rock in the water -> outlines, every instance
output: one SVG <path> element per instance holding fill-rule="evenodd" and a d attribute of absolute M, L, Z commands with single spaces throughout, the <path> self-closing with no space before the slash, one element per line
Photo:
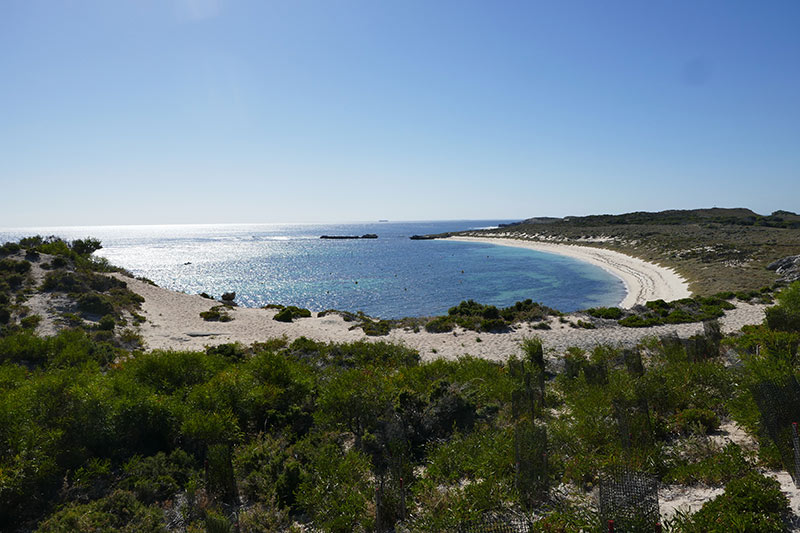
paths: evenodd
<path fill-rule="evenodd" d="M 771 263 L 767 266 L 767 269 L 776 271 L 779 276 L 779 281 L 790 283 L 800 280 L 800 255 L 795 255 L 782 258 Z"/>

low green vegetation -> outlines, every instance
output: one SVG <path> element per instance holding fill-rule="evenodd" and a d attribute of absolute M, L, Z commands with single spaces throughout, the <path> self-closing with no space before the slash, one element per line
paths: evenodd
<path fill-rule="evenodd" d="M 101 248 L 100 242 L 95 239 L 85 239 L 68 242 L 56 237 L 32 237 L 0 246 L 0 336 L 11 334 L 20 329 L 36 330 L 46 319 L 59 327 L 80 327 L 100 341 L 111 341 L 119 346 L 134 347 L 141 341 L 132 329 L 126 328 L 131 320 L 137 324 L 142 317 L 138 312 L 143 301 L 141 297 L 128 289 L 125 281 L 109 275 L 114 272 L 125 272 L 93 256 L 93 252 Z M 29 298 L 38 293 L 57 299 L 59 303 L 46 313 L 34 314 L 27 305 Z"/>
<path fill-rule="evenodd" d="M 777 211 L 769 215 L 760 215 L 747 209 L 714 209 L 674 210 L 653 213 L 637 212 L 618 215 L 604 215 L 580 217 L 530 219 L 495 229 L 459 233 L 489 237 L 500 234 L 517 238 L 569 244 L 586 245 L 614 250 L 674 269 L 688 280 L 692 293 L 708 296 L 724 291 L 756 292 L 765 286 L 771 287 L 776 281 L 776 274 L 766 269 L 768 264 L 781 258 L 800 254 L 800 215 L 786 211 Z"/>
<path fill-rule="evenodd" d="M 207 311 L 201 312 L 200 315 L 205 321 L 228 322 L 233 320 L 233 317 L 228 313 L 229 307 L 225 305 L 218 305 L 213 307 Z"/>
<path fill-rule="evenodd" d="M 301 308 L 294 306 L 272 306 L 280 309 L 273 318 L 273 320 L 284 322 L 291 322 L 295 319 L 300 318 L 306 318 L 311 317 L 311 312 L 307 309 Z"/>
<path fill-rule="evenodd" d="M 757 291 L 753 294 L 748 293 L 737 295 L 730 293 L 722 293 L 709 297 L 697 296 L 669 302 L 662 300 L 655 300 L 628 310 L 612 307 L 589 308 L 586 313 L 593 318 L 616 321 L 621 325 L 627 327 L 649 327 L 670 324 L 676 324 L 708 321 L 722 317 L 727 310 L 735 309 L 735 305 L 729 301 L 735 298 L 740 300 L 753 301 L 757 303 L 771 303 L 773 298 L 765 291 Z"/>
<path fill-rule="evenodd" d="M 0 339 L 0 529 L 43 531 L 91 530 L 126 531 L 209 530 L 286 531 L 298 526 L 331 532 L 387 530 L 454 531 L 492 516 L 525 516 L 534 531 L 597 529 L 601 520 L 590 492 L 607 472 L 622 465 L 651 475 L 664 484 L 725 486 L 725 492 L 692 515 L 679 515 L 663 526 L 669 531 L 788 531 L 786 497 L 758 469 L 782 467 L 780 451 L 764 428 L 753 392 L 765 380 L 779 381 L 798 374 L 799 332 L 774 330 L 767 323 L 721 341 L 742 363 L 727 365 L 715 327 L 707 327 L 703 344 L 666 338 L 625 350 L 600 346 L 588 352 L 572 348 L 563 356 L 564 370 L 553 374 L 538 339 L 527 339 L 505 364 L 474 358 L 423 362 L 414 350 L 380 342 L 325 344 L 304 339 L 272 341 L 252 346 L 222 345 L 199 352 L 127 352 L 76 328 L 46 339 L 21 329 Z M 707 437 L 732 420 L 751 431 L 759 443 L 759 451 L 732 443 L 717 444 Z M 794 285 L 777 297 L 779 308 L 792 317 Z M 549 498 L 551 488 L 562 483 L 576 492 L 570 499 Z"/>
<path fill-rule="evenodd" d="M 522 322 L 540 322 L 551 315 L 558 315 L 558 312 L 529 299 L 499 310 L 496 306 L 480 304 L 472 300 L 463 301 L 458 305 L 449 309 L 447 315 L 433 318 L 424 326 L 427 332 L 450 332 L 457 326 L 470 330 L 488 332 L 494 332 L 507 331 L 515 324 Z"/>
<path fill-rule="evenodd" d="M 759 533 L 778 533 L 788 531 L 786 520 L 789 510 L 789 503 L 785 495 L 781 492 L 779 482 L 756 472 L 749 472 L 740 478 L 734 479 L 726 486 L 724 493 L 704 505 L 697 513 L 687 516 L 679 516 L 671 525 L 671 530 L 689 533 L 726 533 L 732 531 Z"/>
<path fill-rule="evenodd" d="M 713 319 L 733 298 L 762 297 L 748 293 L 652 303 L 631 313 L 611 307 L 591 310 L 593 322 L 637 318 L 662 321 L 705 320 L 702 335 L 651 339 L 634 348 L 598 346 L 589 351 L 573 348 L 547 358 L 540 340 L 528 337 L 503 363 L 474 358 L 422 361 L 417 351 L 384 342 L 329 344 L 304 339 L 275 339 L 248 347 L 230 343 L 198 351 L 139 351 L 124 340 L 123 322 L 136 320 L 139 302 L 121 280 L 100 274 L 108 267 L 87 256 L 97 244 L 38 239 L 0 247 L 0 307 L 9 313 L 0 330 L 0 531 L 79 531 L 323 531 L 327 532 L 376 531 L 440 532 L 464 530 L 488 518 L 522 517 L 533 531 L 595 531 L 604 526 L 593 495 L 604 475 L 621 467 L 648 474 L 662 484 L 716 486 L 725 491 L 693 514 L 679 514 L 663 526 L 666 531 L 789 531 L 788 504 L 775 481 L 761 472 L 787 468 L 787 420 L 769 411 L 763 391 L 789 391 L 800 375 L 800 281 L 779 291 L 765 321 L 725 339 Z M 377 336 L 394 327 L 501 331 L 525 320 L 537 326 L 558 313 L 528 300 L 503 309 L 465 301 L 434 320 L 376 321 L 360 313 L 341 313 L 345 320 Z M 35 334 L 42 317 L 23 313 L 24 301 L 39 290 L 71 301 L 61 332 L 46 338 Z M 729 443 L 723 434 L 734 422 L 752 435 L 757 445 Z M 789 395 L 779 403 L 795 414 L 797 397 Z M 286 306 L 292 320 L 308 311 Z M 227 306 L 212 307 L 221 321 Z"/>

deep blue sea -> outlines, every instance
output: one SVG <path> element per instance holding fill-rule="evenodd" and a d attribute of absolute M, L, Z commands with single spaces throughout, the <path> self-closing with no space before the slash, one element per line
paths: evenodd
<path fill-rule="evenodd" d="M 315 311 L 334 309 L 364 312 L 374 317 L 391 318 L 445 314 L 448 308 L 468 299 L 504 307 L 528 298 L 565 312 L 596 306 L 617 305 L 625 295 L 623 282 L 597 267 L 570 258 L 528 250 L 485 244 L 442 241 L 411 241 L 408 236 L 495 226 L 503 221 L 385 222 L 342 224 L 270 224 L 58 227 L 0 230 L 0 243 L 29 235 L 57 235 L 69 240 L 91 236 L 101 240 L 104 248 L 97 253 L 115 264 L 152 280 L 160 286 L 188 293 L 206 292 L 218 298 L 222 292 L 235 291 L 239 305 L 254 307 L 272 303 L 305 307 Z M 375 232 L 379 239 L 321 240 L 320 235 L 361 235 Z"/>

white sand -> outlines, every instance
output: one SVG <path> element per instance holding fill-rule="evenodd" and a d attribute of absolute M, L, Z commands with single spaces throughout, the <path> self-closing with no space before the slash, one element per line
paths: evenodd
<path fill-rule="evenodd" d="M 206 322 L 198 314 L 220 303 L 198 296 L 174 292 L 121 276 L 131 289 L 146 298 L 142 308 L 147 321 L 141 327 L 141 333 L 149 349 L 202 349 L 206 346 L 235 342 L 247 345 L 277 337 L 285 337 L 290 341 L 302 336 L 322 342 L 350 342 L 358 340 L 385 341 L 400 343 L 419 351 L 423 359 L 455 358 L 466 354 L 496 360 L 504 360 L 514 354 L 519 354 L 519 344 L 525 338 L 536 336 L 540 337 L 549 355 L 556 356 L 572 345 L 588 349 L 600 343 L 618 346 L 632 346 L 647 337 L 675 334 L 685 338 L 702 331 L 702 323 L 657 326 L 648 328 L 624 328 L 611 322 L 596 329 L 577 329 L 571 325 L 587 316 L 578 314 L 567 315 L 564 322 L 552 316 L 549 320 L 550 330 L 535 330 L 528 324 L 520 324 L 510 331 L 502 333 L 481 333 L 461 329 L 448 333 L 429 333 L 423 330 L 416 333 L 410 330 L 394 329 L 385 337 L 367 337 L 361 329 L 349 330 L 353 323 L 346 322 L 338 315 L 297 319 L 292 324 L 272 320 L 277 311 L 265 309 L 234 308 L 228 312 L 235 319 L 230 322 Z M 742 325 L 760 323 L 764 317 L 764 306 L 738 303 L 735 310 L 728 311 L 720 321 L 724 332 L 737 331 Z"/>
<path fill-rule="evenodd" d="M 549 243 L 517 239 L 477 237 L 452 237 L 444 240 L 477 242 L 522 248 L 571 257 L 597 266 L 622 280 L 628 293 L 619 305 L 625 309 L 650 301 L 660 299 L 670 301 L 691 297 L 687 281 L 671 269 L 659 266 L 615 251 L 587 246 Z"/>

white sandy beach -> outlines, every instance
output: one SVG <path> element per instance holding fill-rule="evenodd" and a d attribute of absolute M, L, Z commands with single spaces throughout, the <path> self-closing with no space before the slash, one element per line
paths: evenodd
<path fill-rule="evenodd" d="M 692 296 L 686 280 L 672 270 L 611 250 L 587 246 L 550 243 L 508 238 L 472 237 L 453 237 L 444 240 L 479 242 L 497 245 L 516 247 L 566 256 L 598 266 L 623 281 L 627 292 L 626 296 L 618 306 L 628 308 L 650 301 L 660 299 L 671 301 Z"/>
<path fill-rule="evenodd" d="M 298 319 L 291 323 L 278 322 L 272 319 L 277 310 L 235 307 L 229 311 L 233 320 L 229 322 L 207 322 L 199 314 L 220 303 L 198 296 L 174 292 L 125 277 L 130 288 L 145 298 L 143 312 L 147 320 L 140 329 L 148 349 L 202 349 L 206 346 L 236 342 L 246 345 L 277 337 L 286 337 L 289 341 L 301 337 L 326 342 L 350 342 L 359 340 L 388 341 L 402 344 L 419 351 L 423 358 L 432 359 L 438 357 L 453 358 L 467 354 L 494 360 L 504 360 L 518 352 L 521 340 L 533 336 L 541 338 L 545 348 L 551 355 L 561 353 L 571 346 L 590 348 L 599 344 L 633 346 L 648 337 L 673 334 L 686 338 L 703 330 L 700 323 L 659 326 L 644 328 L 626 328 L 610 322 L 595 329 L 580 329 L 573 325 L 587 316 L 578 313 L 559 319 L 552 316 L 549 320 L 550 330 L 535 330 L 531 324 L 519 324 L 510 331 L 501 333 L 481 333 L 460 329 L 447 333 L 394 329 L 384 337 L 369 337 L 337 314 Z M 569 256 L 599 266 L 623 280 L 629 293 L 621 305 L 627 307 L 656 299 L 673 300 L 690 296 L 687 283 L 673 271 L 617 252 L 591 247 L 521 241 L 516 239 L 454 238 L 508 246 L 516 246 Z M 738 331 L 743 325 L 760 323 L 764 317 L 764 306 L 740 303 L 720 320 L 724 332 Z"/>
<path fill-rule="evenodd" d="M 145 298 L 143 313 L 147 320 L 141 327 L 141 332 L 148 349 L 202 349 L 206 346 L 236 342 L 246 345 L 277 337 L 286 337 L 289 341 L 301 337 L 326 342 L 350 342 L 360 340 L 385 341 L 403 344 L 419 351 L 423 359 L 454 358 L 467 354 L 494 360 L 503 360 L 519 352 L 519 344 L 524 338 L 539 336 L 551 357 L 556 356 L 571 346 L 590 348 L 598 344 L 632 346 L 647 337 L 675 334 L 685 338 L 703 330 L 699 323 L 659 326 L 644 328 L 625 328 L 612 323 L 608 326 L 595 329 L 579 329 L 572 326 L 580 319 L 586 319 L 586 315 L 576 314 L 566 316 L 564 322 L 554 317 L 549 318 L 550 330 L 535 330 L 528 324 L 520 324 L 510 331 L 502 333 L 481 333 L 461 329 L 448 333 L 414 332 L 410 330 L 394 329 L 385 337 L 367 337 L 361 329 L 350 329 L 354 323 L 346 322 L 337 314 L 298 319 L 290 324 L 273 320 L 276 310 L 235 307 L 228 312 L 234 320 L 227 322 L 209 322 L 202 319 L 199 314 L 220 303 L 198 296 L 170 291 L 131 278 L 120 278 L 125 280 L 131 289 Z M 721 321 L 723 331 L 730 332 L 740 329 L 743 325 L 760 323 L 764 316 L 764 306 L 738 303 L 735 310 L 728 311 Z"/>

